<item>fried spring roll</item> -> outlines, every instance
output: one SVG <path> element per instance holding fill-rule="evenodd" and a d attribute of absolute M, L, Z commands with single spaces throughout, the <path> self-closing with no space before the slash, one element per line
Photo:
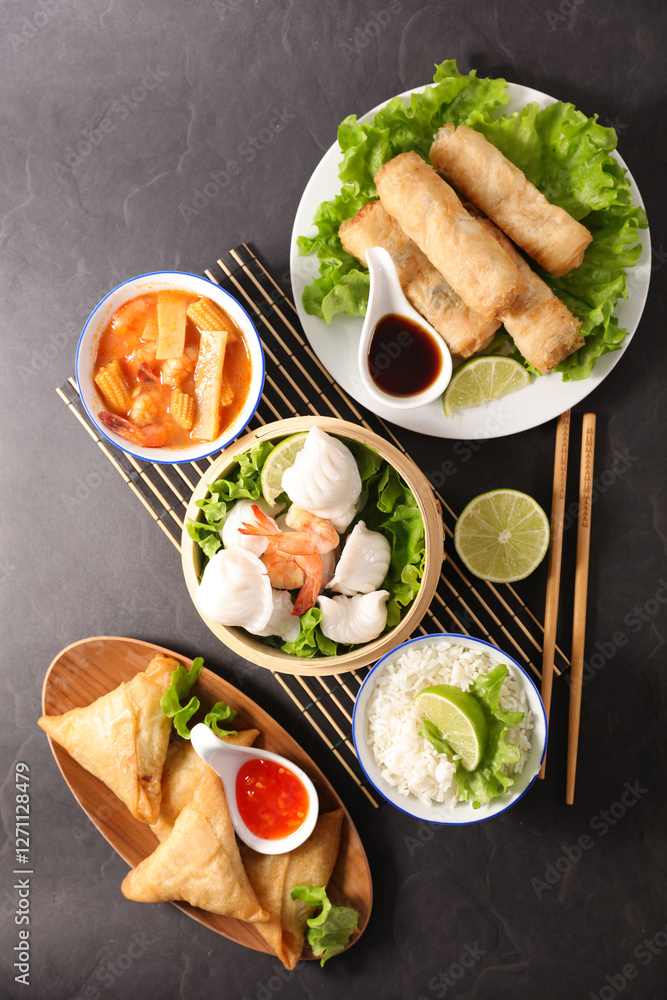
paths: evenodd
<path fill-rule="evenodd" d="M 506 329 L 513 339 L 516 346 L 530 363 L 544 375 L 585 343 L 579 332 L 582 324 L 531 268 L 501 231 L 488 219 L 481 218 L 480 223 L 498 242 L 515 262 L 523 277 L 526 285 L 525 290 L 517 296 L 513 303 L 502 312 L 500 317 Z"/>
<path fill-rule="evenodd" d="M 430 150 L 432 165 L 496 223 L 498 227 L 547 271 L 555 276 L 560 276 L 581 264 L 585 250 L 592 239 L 590 232 L 560 207 L 550 204 L 541 192 L 529 181 L 521 170 L 511 162 L 479 132 L 462 125 L 456 128 L 450 124 L 439 129 Z"/>
<path fill-rule="evenodd" d="M 452 354 L 465 359 L 488 345 L 500 324 L 499 320 L 487 320 L 470 310 L 414 242 L 410 240 L 377 200 L 368 203 L 353 217 L 344 221 L 340 227 L 339 234 L 344 249 L 366 266 L 366 250 L 379 245 L 387 250 L 395 264 L 402 289 L 412 305 L 443 337 Z"/>
<path fill-rule="evenodd" d="M 518 269 L 505 252 L 464 208 L 453 189 L 426 163 L 415 152 L 406 152 L 395 157 L 379 169 L 374 179 L 382 205 L 406 234 L 416 243 L 433 265 L 445 278 L 469 308 L 488 320 L 493 320 L 511 303 L 524 286 Z"/>

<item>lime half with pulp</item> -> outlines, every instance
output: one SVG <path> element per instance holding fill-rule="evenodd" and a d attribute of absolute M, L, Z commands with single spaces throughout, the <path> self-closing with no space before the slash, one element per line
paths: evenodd
<path fill-rule="evenodd" d="M 455 527 L 454 542 L 457 553 L 468 570 L 477 577 L 491 582 L 508 583 L 523 579 L 532 573 L 544 558 L 548 549 L 550 536 L 549 521 L 543 509 L 533 498 L 516 490 L 498 489 L 477 496 L 468 504 L 458 519 Z"/>
<path fill-rule="evenodd" d="M 466 361 L 456 369 L 444 394 L 443 401 L 445 416 L 451 416 L 453 411 L 482 404 L 522 388 L 530 383 L 530 375 L 520 363 L 510 358 L 498 356 L 483 356 Z"/>
<path fill-rule="evenodd" d="M 307 436 L 307 432 L 303 432 L 288 437 L 279 442 L 267 458 L 261 471 L 260 482 L 262 494 L 267 503 L 273 506 L 278 496 L 283 492 L 282 485 L 282 478 L 285 471 L 293 465 L 298 453 L 304 446 Z"/>
<path fill-rule="evenodd" d="M 488 723 L 484 710 L 475 696 L 452 685 L 436 685 L 424 689 L 416 697 L 424 713 L 441 732 L 444 738 L 455 753 L 459 755 L 463 766 L 467 771 L 472 771 L 479 765 L 487 745 L 489 737 Z"/>

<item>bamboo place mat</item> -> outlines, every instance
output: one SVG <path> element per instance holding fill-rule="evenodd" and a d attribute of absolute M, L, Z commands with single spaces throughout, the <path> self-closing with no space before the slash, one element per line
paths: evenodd
<path fill-rule="evenodd" d="M 302 331 L 295 308 L 250 248 L 244 244 L 225 255 L 205 275 L 237 298 L 254 319 L 260 333 L 267 362 L 266 382 L 258 410 L 246 430 L 251 430 L 279 419 L 309 415 L 334 417 L 359 423 L 388 439 L 405 452 L 396 428 L 357 406 L 332 379 L 310 347 Z M 444 497 L 434 490 L 443 510 L 446 557 L 434 600 L 416 633 L 455 632 L 483 637 L 502 648 L 539 678 L 535 663 L 541 663 L 543 626 L 510 585 L 498 586 L 470 578 L 456 558 L 452 540 L 456 516 Z M 161 465 L 136 460 L 99 437 L 84 411 L 73 377 L 55 391 L 95 441 L 135 496 L 179 551 L 186 508 L 194 488 L 216 456 L 196 463 Z M 360 686 L 367 672 L 367 668 L 339 675 L 309 678 L 270 672 L 347 773 L 376 808 L 379 803 L 358 765 L 351 737 L 352 709 Z M 560 673 L 569 663 L 562 651 L 556 648 L 556 673 Z"/>

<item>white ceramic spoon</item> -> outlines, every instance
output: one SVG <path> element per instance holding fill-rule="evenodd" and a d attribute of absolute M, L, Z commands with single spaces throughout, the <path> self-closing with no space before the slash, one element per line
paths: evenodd
<path fill-rule="evenodd" d="M 281 854 L 292 850 L 301 845 L 312 833 L 318 816 L 319 804 L 317 793 L 311 780 L 299 766 L 279 755 L 252 747 L 235 746 L 222 740 L 205 724 L 199 723 L 191 729 L 192 746 L 201 758 L 216 771 L 222 781 L 233 826 L 240 840 L 260 854 Z M 236 793 L 236 781 L 239 770 L 250 759 L 269 760 L 284 766 L 296 776 L 305 786 L 309 803 L 306 818 L 300 827 L 288 836 L 277 839 L 260 838 L 250 830 L 240 815 Z"/>
<path fill-rule="evenodd" d="M 359 343 L 358 360 L 361 379 L 366 390 L 378 401 L 387 405 L 402 409 L 418 407 L 430 402 L 442 395 L 451 378 L 452 362 L 448 347 L 440 335 L 410 304 L 402 291 L 395 266 L 389 254 L 384 248 L 376 247 L 366 250 L 366 261 L 370 274 L 370 288 L 368 305 Z M 399 315 L 421 327 L 434 341 L 441 356 L 441 369 L 435 380 L 422 392 L 407 396 L 398 396 L 386 393 L 380 388 L 372 377 L 369 365 L 369 349 L 374 330 L 381 319 L 388 314 Z M 400 350 L 410 350 L 406 347 Z"/>

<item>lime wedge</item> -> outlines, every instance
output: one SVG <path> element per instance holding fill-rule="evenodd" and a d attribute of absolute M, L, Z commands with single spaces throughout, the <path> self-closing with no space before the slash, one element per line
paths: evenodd
<path fill-rule="evenodd" d="M 283 439 L 268 456 L 261 471 L 260 482 L 262 494 L 267 503 L 273 506 L 277 498 L 282 492 L 282 478 L 285 471 L 293 465 L 299 451 L 303 448 L 308 432 L 302 432 Z"/>
<path fill-rule="evenodd" d="M 474 770 L 480 763 L 489 740 L 489 730 L 485 712 L 475 696 L 451 685 L 436 685 L 424 689 L 416 697 L 425 714 L 441 732 L 453 751 L 460 756 L 463 767 L 469 771 Z"/>
<path fill-rule="evenodd" d="M 498 356 L 480 356 L 464 363 L 456 369 L 444 394 L 443 401 L 445 416 L 450 417 L 455 410 L 478 405 L 505 395 L 530 384 L 530 375 L 520 363 L 510 358 Z"/>
<path fill-rule="evenodd" d="M 466 507 L 456 522 L 454 537 L 455 548 L 460 558 L 469 571 L 476 576 L 492 582 L 508 583 L 523 579 L 533 572 L 543 559 L 549 546 L 550 533 L 548 517 L 538 503 L 527 494 L 508 489 L 499 489 L 476 496 Z"/>

